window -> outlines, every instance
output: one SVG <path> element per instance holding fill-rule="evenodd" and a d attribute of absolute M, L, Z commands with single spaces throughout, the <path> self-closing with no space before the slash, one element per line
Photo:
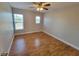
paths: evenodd
<path fill-rule="evenodd" d="M 35 20 L 36 24 L 39 24 L 40 22 L 40 16 L 36 16 Z"/>
<path fill-rule="evenodd" d="M 23 15 L 21 14 L 14 14 L 14 18 L 15 30 L 23 30 L 24 29 L 23 24 Z"/>

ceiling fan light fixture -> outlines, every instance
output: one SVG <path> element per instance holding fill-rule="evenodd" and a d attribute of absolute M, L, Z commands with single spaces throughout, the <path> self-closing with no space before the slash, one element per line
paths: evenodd
<path fill-rule="evenodd" d="M 37 11 L 40 11 L 40 8 L 37 8 Z"/>
<path fill-rule="evenodd" d="M 41 11 L 44 9 L 41 7 L 40 10 Z"/>
<path fill-rule="evenodd" d="M 35 7 L 37 11 L 39 11 L 48 10 L 48 6 L 50 6 L 50 3 L 43 2 L 39 2 L 39 3 L 34 2 L 33 4 L 35 4 L 33 6 Z"/>
<path fill-rule="evenodd" d="M 37 11 L 42 11 L 43 10 L 42 6 L 41 8 L 37 8 Z"/>

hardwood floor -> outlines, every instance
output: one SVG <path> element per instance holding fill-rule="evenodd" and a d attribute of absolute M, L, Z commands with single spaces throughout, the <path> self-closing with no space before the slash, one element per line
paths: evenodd
<path fill-rule="evenodd" d="M 79 56 L 79 51 L 71 47 L 66 44 L 65 44 L 62 42 L 46 34 L 42 32 L 37 32 L 39 33 L 34 33 L 30 34 L 20 35 L 16 36 L 13 42 L 13 44 L 11 48 L 11 50 L 9 54 L 11 56 Z"/>

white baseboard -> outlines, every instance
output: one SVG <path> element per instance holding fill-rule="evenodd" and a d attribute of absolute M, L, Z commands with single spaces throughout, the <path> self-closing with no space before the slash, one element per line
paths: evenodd
<path fill-rule="evenodd" d="M 35 32 L 31 32 L 19 33 L 14 35 L 20 35 L 32 33 L 39 32 L 43 32 L 41 31 L 33 31 Z"/>
<path fill-rule="evenodd" d="M 12 40 L 9 48 L 7 53 L 9 54 L 6 56 L 9 56 L 10 51 L 14 38 L 14 34 L 12 37 Z"/>
<path fill-rule="evenodd" d="M 76 46 L 60 38 L 56 36 L 45 31 L 42 31 L 45 33 L 55 38 L 68 45 L 78 50 L 79 50 L 79 47 Z"/>

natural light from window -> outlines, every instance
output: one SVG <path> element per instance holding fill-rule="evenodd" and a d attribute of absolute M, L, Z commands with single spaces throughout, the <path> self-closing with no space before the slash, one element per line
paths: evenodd
<path fill-rule="evenodd" d="M 14 18 L 15 30 L 23 30 L 24 29 L 23 22 L 23 15 L 21 14 L 14 14 Z"/>
<path fill-rule="evenodd" d="M 40 16 L 36 16 L 35 22 L 37 23 L 35 24 L 39 24 L 40 22 Z"/>

